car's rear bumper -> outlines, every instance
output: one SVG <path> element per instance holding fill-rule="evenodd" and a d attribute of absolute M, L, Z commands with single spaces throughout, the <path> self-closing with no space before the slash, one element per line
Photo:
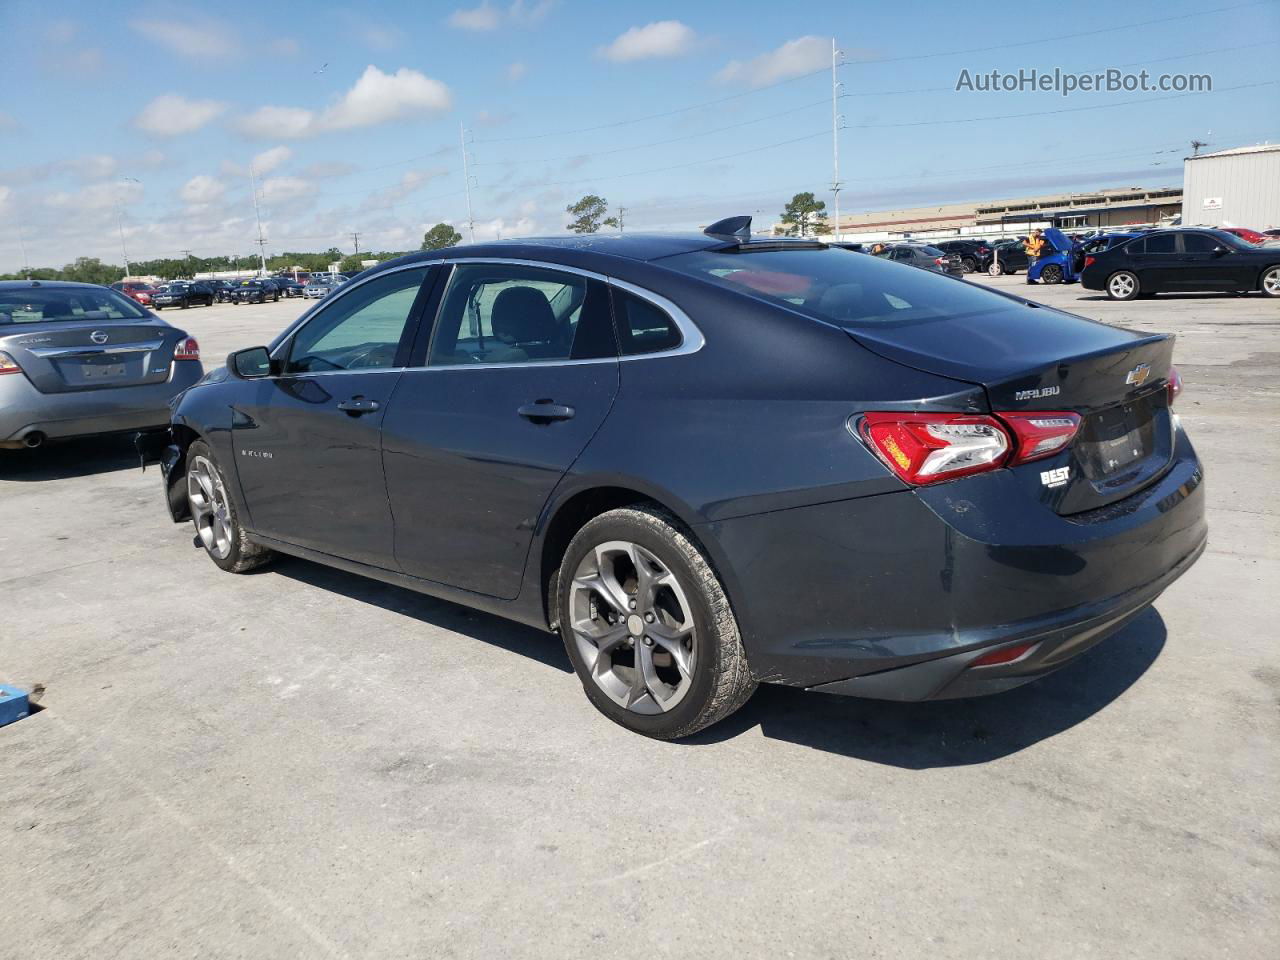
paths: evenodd
<path fill-rule="evenodd" d="M 753 671 L 759 680 L 865 696 L 908 700 L 970 695 L 1007 689 L 1057 668 L 1137 615 L 1200 556 L 1207 537 L 1201 467 L 1183 431 L 1178 431 L 1173 462 L 1160 479 L 1134 496 L 1096 511 L 1062 518 L 1029 498 L 1009 471 L 998 471 L 935 486 L 710 523 L 699 528 L 724 569 Z M 969 669 L 972 661 L 1000 647 L 1029 641 L 1038 645 L 1013 664 Z"/>
<path fill-rule="evenodd" d="M 36 431 L 52 439 L 167 427 L 170 417 L 169 400 L 199 380 L 203 373 L 201 363 L 194 361 L 177 361 L 172 363 L 170 377 L 164 382 L 133 387 L 120 387 L 47 394 L 40 392 L 21 374 L 0 378 L 0 445 L 21 446 L 24 437 Z"/>

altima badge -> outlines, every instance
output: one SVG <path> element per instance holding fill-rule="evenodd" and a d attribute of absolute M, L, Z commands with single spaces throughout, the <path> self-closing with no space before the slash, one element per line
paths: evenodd
<path fill-rule="evenodd" d="M 1146 363 L 1141 363 L 1129 372 L 1126 377 L 1126 384 L 1136 386 L 1142 385 L 1148 377 L 1150 373 L 1150 366 Z"/>

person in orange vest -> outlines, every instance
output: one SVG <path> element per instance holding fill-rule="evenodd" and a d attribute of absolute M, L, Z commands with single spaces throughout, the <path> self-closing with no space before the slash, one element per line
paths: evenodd
<path fill-rule="evenodd" d="M 1031 278 L 1031 270 L 1041 256 L 1045 243 L 1041 229 L 1036 228 L 1024 243 L 1024 250 L 1028 256 L 1027 273 L 1027 284 L 1036 283 Z"/>

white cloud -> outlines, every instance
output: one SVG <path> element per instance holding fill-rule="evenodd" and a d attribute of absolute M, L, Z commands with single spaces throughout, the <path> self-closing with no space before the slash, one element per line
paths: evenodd
<path fill-rule="evenodd" d="M 650 23 L 641 27 L 633 27 L 624 32 L 608 45 L 599 49 L 599 55 L 614 62 L 626 62 L 648 59 L 677 57 L 687 53 L 692 49 L 697 34 L 689 27 L 677 20 L 664 20 Z"/>
<path fill-rule="evenodd" d="M 530 2 L 523 0 L 515 0 L 503 9 L 485 0 L 478 7 L 457 9 L 452 12 L 447 21 L 449 25 L 459 29 L 475 31 L 492 31 L 506 24 L 529 25 L 542 20 L 555 5 L 556 0 L 537 0 Z"/>
<path fill-rule="evenodd" d="M 448 19 L 449 25 L 460 29 L 476 31 L 487 31 L 497 29 L 501 21 L 501 14 L 499 10 L 485 1 L 479 7 L 468 9 L 458 9 L 453 12 Z"/>
<path fill-rule="evenodd" d="M 257 154 L 253 159 L 252 163 L 254 171 L 259 175 L 268 174 L 289 161 L 292 156 L 292 150 L 285 146 L 277 146 Z"/>
<path fill-rule="evenodd" d="M 776 49 L 747 61 L 732 61 L 716 74 L 715 79 L 721 83 L 744 84 L 751 87 L 760 87 L 781 80 L 802 75 L 831 65 L 831 40 L 827 38 L 809 35 L 788 41 Z"/>
<path fill-rule="evenodd" d="M 83 156 L 67 162 L 67 166 L 82 178 L 88 180 L 104 179 L 113 175 L 117 169 L 117 162 L 114 156 L 103 154 L 95 154 Z"/>
<path fill-rule="evenodd" d="M 441 168 L 426 170 L 413 170 L 405 172 L 398 183 L 370 194 L 361 206 L 366 209 L 383 209 L 395 206 L 431 181 L 448 175 L 449 170 Z"/>
<path fill-rule="evenodd" d="M 133 123 L 136 128 L 156 136 L 171 137 L 193 132 L 200 129 L 224 112 L 226 105 L 218 101 L 189 99 L 176 94 L 166 94 L 155 98 L 134 118 Z"/>
<path fill-rule="evenodd" d="M 209 175 L 197 175 L 186 182 L 180 191 L 180 198 L 190 204 L 204 204 L 214 202 L 224 194 L 227 188 L 223 182 Z"/>
<path fill-rule="evenodd" d="M 366 45 L 376 50 L 387 50 L 399 45 L 404 40 L 404 32 L 398 28 L 365 23 L 358 28 L 360 37 Z"/>
<path fill-rule="evenodd" d="M 523 78 L 527 72 L 527 65 L 523 62 L 514 62 L 507 66 L 506 72 L 508 80 L 515 82 Z"/>
<path fill-rule="evenodd" d="M 303 108 L 268 106 L 260 108 L 241 120 L 238 127 L 247 135 L 264 137 L 273 136 L 292 139 L 328 132 L 374 126 L 416 113 L 446 110 L 452 105 L 451 93 L 446 85 L 417 71 L 403 68 L 390 75 L 370 65 L 353 86 L 340 99 L 319 113 Z"/>
<path fill-rule="evenodd" d="M 309 181 L 296 177 L 276 177 L 266 179 L 262 185 L 262 191 L 263 199 L 268 202 L 281 202 L 305 196 L 312 192 L 313 186 Z"/>
<path fill-rule="evenodd" d="M 238 52 L 235 36 L 231 30 L 219 22 L 210 20 L 181 20 L 140 19 L 131 21 L 130 26 L 149 40 L 185 57 L 200 59 L 216 59 L 230 56 Z"/>
<path fill-rule="evenodd" d="M 90 185 L 75 191 L 56 191 L 45 196 L 44 201 L 47 206 L 58 209 L 69 209 L 93 211 L 114 210 L 118 205 L 128 207 L 141 201 L 143 197 L 143 188 L 141 184 L 133 182 L 106 181 Z"/>

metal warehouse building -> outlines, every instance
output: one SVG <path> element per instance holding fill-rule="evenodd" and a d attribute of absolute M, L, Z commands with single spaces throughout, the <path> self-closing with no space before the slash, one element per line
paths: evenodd
<path fill-rule="evenodd" d="M 1187 225 L 1238 226 L 1262 230 L 1280 227 L 1280 144 L 1263 144 L 1232 149 L 1184 158 L 1183 223 Z"/>

